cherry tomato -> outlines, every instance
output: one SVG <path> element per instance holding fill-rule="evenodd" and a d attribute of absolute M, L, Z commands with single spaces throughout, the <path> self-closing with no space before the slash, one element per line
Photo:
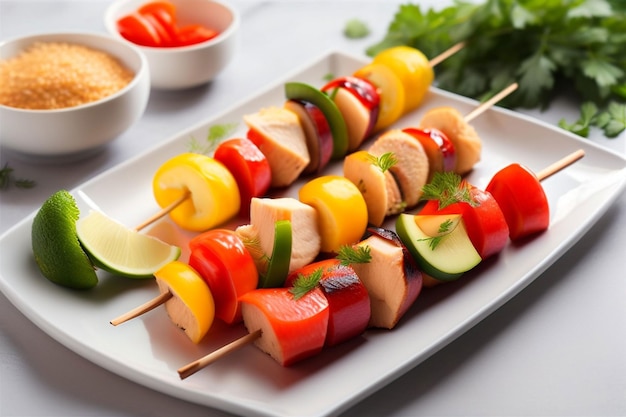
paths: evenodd
<path fill-rule="evenodd" d="M 138 10 L 139 14 L 145 15 L 150 14 L 155 16 L 164 27 L 175 28 L 176 24 L 176 7 L 171 3 L 164 1 L 152 1 L 154 2 L 147 3 L 141 6 Z M 176 31 L 172 30 L 171 34 L 174 35 Z"/>
<path fill-rule="evenodd" d="M 251 197 L 259 197 L 264 195 L 270 187 L 271 179 L 271 169 L 268 161 L 266 157 L 252 141 L 246 138 L 233 138 L 220 143 L 216 149 L 214 154 L 214 158 L 226 166 L 233 176 L 238 185 L 241 198 L 241 205 L 240 214 L 247 217 L 249 214 Z"/>
<path fill-rule="evenodd" d="M 191 24 L 181 27 L 177 26 L 176 11 L 176 6 L 172 3 L 165 1 L 155 1 L 144 4 L 136 11 L 119 19 L 117 23 L 118 30 L 125 39 L 142 46 L 155 47 L 171 47 L 186 46 L 206 41 L 218 35 L 216 31 L 198 24 Z"/>
<path fill-rule="evenodd" d="M 502 250 L 508 241 L 509 229 L 504 215 L 497 201 L 489 192 L 483 191 L 476 187 L 472 187 L 470 191 L 471 197 L 478 204 L 474 206 L 464 202 L 455 203 L 440 209 L 438 200 L 432 200 L 428 201 L 419 214 L 422 215 L 445 214 L 461 214 L 468 236 L 476 250 L 480 254 L 481 260 L 494 255 Z"/>
<path fill-rule="evenodd" d="M 549 227 L 550 215 L 548 200 L 542 185 L 534 174 L 524 166 L 514 163 L 497 172 L 486 187 L 486 191 L 490 192 L 496 200 L 503 212 L 509 227 L 509 236 L 511 240 L 516 240 L 545 230 Z"/>
<path fill-rule="evenodd" d="M 138 45 L 152 47 L 157 47 L 161 46 L 161 40 L 157 31 L 153 26 L 150 21 L 140 14 L 138 13 L 133 13 L 118 20 L 117 24 L 117 28 L 120 33 L 125 39 Z"/>
<path fill-rule="evenodd" d="M 178 29 L 176 39 L 176 46 L 186 46 L 195 44 L 207 41 L 217 36 L 218 32 L 198 24 L 193 24 L 182 27 Z"/>
<path fill-rule="evenodd" d="M 249 291 L 256 289 L 258 282 L 258 273 L 252 257 L 241 240 L 234 231 L 225 229 L 214 229 L 194 237 L 189 243 L 190 253 L 189 265 L 196 270 L 204 280 L 215 297 L 215 316 L 229 324 L 236 323 L 242 321 L 241 308 L 238 300 L 240 296 Z"/>
<path fill-rule="evenodd" d="M 161 46 L 175 46 L 177 33 L 176 24 L 176 8 L 172 3 L 161 1 L 156 1 L 154 2 L 146 3 L 138 9 L 138 13 L 148 20 L 153 26 L 158 33 L 161 39 Z"/>

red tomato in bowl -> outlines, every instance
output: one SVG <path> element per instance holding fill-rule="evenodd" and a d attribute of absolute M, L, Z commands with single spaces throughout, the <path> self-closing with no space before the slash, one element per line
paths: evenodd
<path fill-rule="evenodd" d="M 172 3 L 165 1 L 153 1 L 143 5 L 136 11 L 117 20 L 117 25 L 118 30 L 124 38 L 138 45 L 152 47 L 178 47 L 191 45 L 207 41 L 217 36 L 219 32 L 198 24 L 191 24 L 179 27 L 176 18 L 176 6 Z"/>

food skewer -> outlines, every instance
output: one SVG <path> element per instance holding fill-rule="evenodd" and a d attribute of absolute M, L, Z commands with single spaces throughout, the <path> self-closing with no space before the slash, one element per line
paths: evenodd
<path fill-rule="evenodd" d="M 135 227 L 135 230 L 140 230 L 170 213 L 174 209 L 191 197 L 191 192 L 187 191 L 177 199 L 166 206 L 140 224 Z M 459 42 L 441 53 L 430 60 L 429 63 L 430 67 L 434 67 L 462 49 L 465 46 L 465 42 Z M 478 114 L 482 113 L 484 111 L 494 103 L 498 101 L 503 95 L 497 95 L 501 97 L 496 99 L 496 97 L 488 102 L 484 103 L 485 107 L 481 107 L 477 108 Z"/>
<path fill-rule="evenodd" d="M 165 292 L 137 307 L 110 321 L 112 325 L 116 326 L 146 313 L 167 302 L 173 295 L 169 292 Z M 500 100 L 517 89 L 518 83 L 513 83 L 490 99 L 481 104 L 475 109 L 464 117 L 464 121 L 472 120 L 487 110 Z M 156 213 L 136 227 L 135 230 L 140 230 L 155 221 L 166 215 L 180 204 L 190 197 L 191 192 L 187 191 L 176 200 Z M 559 166 L 563 165 L 563 162 L 559 161 L 540 172 L 548 170 L 551 175 L 560 169 Z M 582 156 L 578 156 L 569 163 L 572 163 Z M 458 50 L 461 46 L 456 45 L 454 48 Z M 564 161 L 566 166 L 568 161 Z"/>
<path fill-rule="evenodd" d="M 178 372 L 181 379 L 187 378 L 200 370 L 225 356 L 230 353 L 240 348 L 253 342 L 262 336 L 262 330 L 257 330 L 235 340 L 203 357 L 196 360 L 178 369 Z M 540 171 L 536 176 L 539 181 L 544 180 L 569 166 L 580 159 L 585 155 L 584 150 L 580 149 L 569 154 Z"/>

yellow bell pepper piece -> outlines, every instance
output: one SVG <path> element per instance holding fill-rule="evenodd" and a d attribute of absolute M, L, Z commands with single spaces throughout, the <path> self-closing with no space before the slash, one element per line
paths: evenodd
<path fill-rule="evenodd" d="M 366 203 L 360 191 L 351 181 L 344 177 L 335 175 L 328 175 L 314 178 L 299 189 L 299 200 L 315 208 L 318 213 L 322 252 L 337 252 L 341 246 L 357 243 L 362 238 L 368 223 L 368 215 Z"/>
<path fill-rule="evenodd" d="M 232 174 L 222 163 L 206 155 L 191 153 L 183 153 L 168 160 L 158 169 L 153 179 L 153 193 L 158 204 L 162 207 L 166 207 L 182 197 L 187 192 L 190 196 L 169 213 L 173 221 L 183 229 L 194 231 L 204 231 L 226 222 L 239 212 L 241 202 L 238 186 Z"/>
<path fill-rule="evenodd" d="M 405 89 L 402 81 L 396 73 L 387 66 L 372 62 L 357 70 L 353 75 L 356 77 L 365 79 L 369 81 L 377 88 L 380 97 L 378 117 L 373 131 L 379 131 L 395 123 L 402 115 L 405 108 Z"/>
<path fill-rule="evenodd" d="M 404 108 L 403 115 L 417 108 L 421 103 L 425 95 L 434 79 L 434 72 L 427 57 L 420 51 L 414 48 L 404 45 L 389 48 L 378 53 L 373 59 L 372 63 L 384 65 L 392 70 L 398 77 L 404 87 Z"/>
<path fill-rule="evenodd" d="M 214 298 L 208 286 L 199 274 L 187 264 L 179 261 L 173 261 L 160 269 L 154 274 L 161 294 L 168 292 L 173 295 L 165 303 L 166 310 L 173 323 L 184 330 L 185 334 L 195 343 L 199 343 L 209 330 L 214 320 L 215 312 Z"/>

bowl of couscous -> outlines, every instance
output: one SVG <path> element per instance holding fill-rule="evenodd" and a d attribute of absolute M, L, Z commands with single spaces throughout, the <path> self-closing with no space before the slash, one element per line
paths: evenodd
<path fill-rule="evenodd" d="M 225 1 L 216 0 L 114 0 L 105 11 L 104 24 L 110 35 L 138 47 L 144 54 L 148 60 L 151 76 L 151 84 L 153 88 L 163 90 L 176 90 L 197 87 L 214 80 L 231 62 L 237 51 L 240 20 L 239 12 Z"/>
<path fill-rule="evenodd" d="M 84 154 L 101 148 L 119 136 L 142 116 L 147 106 L 150 90 L 150 77 L 146 58 L 137 48 L 106 35 L 75 32 L 31 35 L 0 42 L 0 143 L 6 148 L 30 156 L 63 156 Z"/>

